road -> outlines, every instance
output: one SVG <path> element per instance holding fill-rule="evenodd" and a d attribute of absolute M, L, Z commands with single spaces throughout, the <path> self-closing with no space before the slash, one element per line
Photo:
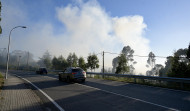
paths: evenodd
<path fill-rule="evenodd" d="M 39 88 L 55 101 L 58 105 L 66 111 L 162 111 L 175 110 L 190 111 L 190 92 L 184 91 L 173 90 L 164 88 L 154 87 L 142 85 L 126 83 L 114 81 L 104 80 L 99 79 L 87 78 L 86 83 L 67 83 L 58 81 L 57 75 L 50 74 L 44 75 L 39 75 L 32 72 L 14 72 L 13 70 L 12 74 L 16 74 L 23 78 L 27 79 Z"/>

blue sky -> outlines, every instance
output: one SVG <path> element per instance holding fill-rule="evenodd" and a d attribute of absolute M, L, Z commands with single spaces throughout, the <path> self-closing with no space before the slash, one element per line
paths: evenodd
<path fill-rule="evenodd" d="M 16 29 L 12 34 L 11 50 L 20 50 L 31 51 L 36 57 L 39 57 L 47 50 L 53 55 L 57 56 L 62 55 L 66 57 L 69 52 L 76 52 L 78 56 L 82 56 L 86 57 L 90 53 L 98 53 L 103 51 L 107 51 L 119 53 L 122 50 L 123 46 L 130 45 L 135 50 L 135 54 L 140 55 L 147 55 L 151 51 L 158 56 L 169 56 L 176 50 L 180 48 L 187 48 L 190 41 L 190 13 L 188 12 L 190 9 L 190 0 L 184 0 L 181 1 L 177 0 L 113 0 L 41 0 L 2 0 L 2 23 L 3 33 L 0 39 L 0 47 L 7 47 L 8 37 L 9 31 L 15 26 L 20 25 L 24 25 L 28 27 L 27 29 Z M 136 69 L 140 70 L 144 68 L 146 63 L 146 59 L 136 58 L 138 64 Z M 117 55 L 107 55 L 107 67 L 111 67 L 111 61 Z M 165 59 L 161 59 L 157 58 L 157 63 L 164 64 Z"/>

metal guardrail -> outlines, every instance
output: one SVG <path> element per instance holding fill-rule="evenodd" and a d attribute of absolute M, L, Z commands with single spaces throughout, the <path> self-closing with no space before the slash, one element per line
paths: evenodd
<path fill-rule="evenodd" d="M 159 86 L 163 86 L 161 84 L 169 82 L 180 83 L 180 89 L 189 90 L 190 90 L 190 78 L 181 78 L 169 77 L 165 77 L 149 76 L 139 75 L 123 74 L 108 73 L 104 73 L 90 72 L 86 72 L 87 75 L 98 75 L 103 77 L 101 78 L 108 77 L 118 77 L 129 78 L 133 78 L 133 82 L 135 83 L 139 83 L 138 80 L 139 79 L 147 81 L 151 82 L 149 81 L 152 81 L 154 85 L 154 83 L 159 83 Z M 54 70 L 54 72 L 64 72 L 61 70 Z M 175 86 L 176 84 L 171 83 Z M 188 87 L 187 85 L 188 83 Z M 187 87 L 189 88 L 186 88 Z"/>
<path fill-rule="evenodd" d="M 91 72 L 87 72 L 87 74 L 94 75 L 102 75 L 103 77 L 106 76 L 122 77 L 132 78 L 137 79 L 141 79 L 156 80 L 162 81 L 173 82 L 186 83 L 190 83 L 190 79 L 186 78 L 181 78 L 167 77 L 162 77 L 150 76 L 136 75 L 125 74 L 121 74 L 107 73 L 101 73 Z"/>

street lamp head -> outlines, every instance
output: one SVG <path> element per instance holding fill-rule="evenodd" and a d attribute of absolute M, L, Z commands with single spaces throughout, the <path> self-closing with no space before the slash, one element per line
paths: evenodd
<path fill-rule="evenodd" d="M 22 26 L 22 28 L 28 28 L 26 26 Z"/>

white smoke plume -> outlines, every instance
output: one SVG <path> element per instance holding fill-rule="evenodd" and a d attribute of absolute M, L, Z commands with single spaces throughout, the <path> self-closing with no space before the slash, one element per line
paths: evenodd
<path fill-rule="evenodd" d="M 144 36 L 146 28 L 147 27 L 143 20 L 143 17 L 139 15 L 129 15 L 131 16 L 126 15 L 122 17 L 113 17 L 108 14 L 103 7 L 101 7 L 99 3 L 95 0 L 91 0 L 86 2 L 79 1 L 74 5 L 70 4 L 66 6 L 59 7 L 55 7 L 56 13 L 56 17 L 59 23 L 63 25 L 60 29 L 56 29 L 55 25 L 50 22 L 39 21 L 36 23 L 29 24 L 29 30 L 25 34 L 23 38 L 15 39 L 11 46 L 12 50 L 16 49 L 27 50 L 39 57 L 47 50 L 53 55 L 57 56 L 62 55 L 66 58 L 69 52 L 74 52 L 79 56 L 87 57 L 89 53 L 99 53 L 103 51 L 106 51 L 120 53 L 123 47 L 129 45 L 135 51 L 134 55 L 147 55 L 150 51 L 149 44 L 149 40 L 146 38 Z M 135 57 L 135 61 L 138 63 L 135 66 L 137 73 L 145 73 L 145 67 L 147 58 L 141 58 Z M 105 54 L 105 65 L 108 67 L 112 67 L 112 59 L 118 55 L 113 55 Z M 17 10 L 26 18 L 27 22 L 31 22 L 27 18 L 26 12 L 25 12 L 17 7 Z M 13 36 L 21 36 L 23 33 L 23 31 L 19 31 Z M 3 41 L 0 41 L 0 46 L 4 48 L 3 42 L 7 43 L 7 39 Z M 15 18 L 9 18 L 7 22 L 13 22 Z M 54 30 L 61 30 L 61 33 L 55 34 Z M 99 57 L 101 66 L 102 60 L 101 55 Z M 6 26 L 8 31 L 10 26 L 9 26 Z M 18 17 L 20 16 L 14 15 Z"/>

